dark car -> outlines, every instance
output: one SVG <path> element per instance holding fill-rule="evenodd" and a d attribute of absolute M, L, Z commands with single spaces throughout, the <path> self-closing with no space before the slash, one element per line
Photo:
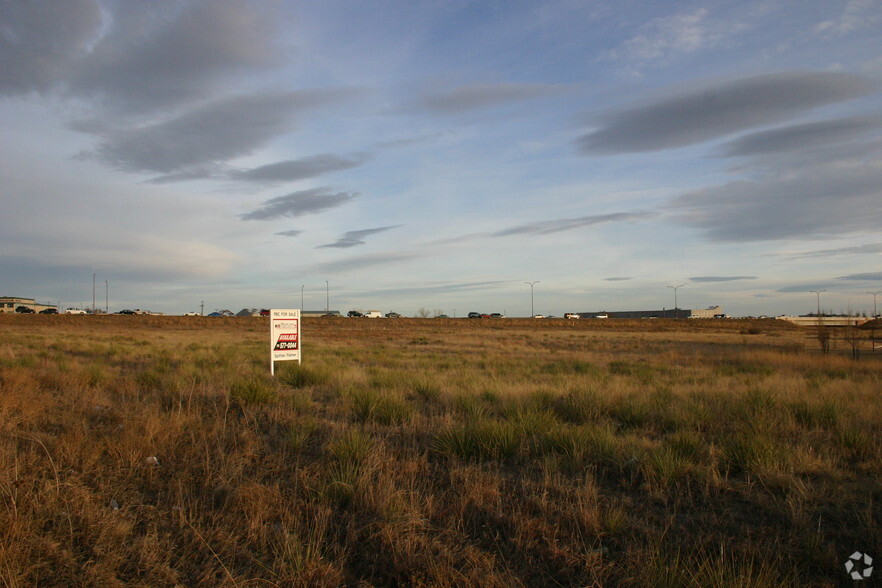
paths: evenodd
<path fill-rule="evenodd" d="M 116 314 L 123 315 L 132 315 L 136 314 L 133 310 L 127 309 L 125 309 L 120 311 Z"/>
<path fill-rule="evenodd" d="M 347 316 L 353 318 L 363 317 L 364 316 L 361 312 L 354 310 L 350 310 L 352 311 L 349 311 Z"/>
<path fill-rule="evenodd" d="M 259 316 L 263 317 L 267 317 L 270 316 L 271 312 L 269 309 L 261 309 L 259 313 Z"/>
<path fill-rule="evenodd" d="M 39 310 L 39 314 L 57 314 L 58 312 L 56 308 L 47 308 L 40 311 Z"/>
<path fill-rule="evenodd" d="M 398 313 L 394 312 L 390 312 L 385 315 L 386 318 L 401 318 L 401 315 Z"/>
<path fill-rule="evenodd" d="M 504 318 L 504 316 L 500 313 L 493 313 L 489 316 L 491 316 L 491 318 L 498 319 Z"/>
<path fill-rule="evenodd" d="M 468 318 L 473 319 L 477 318 L 481 318 L 481 314 L 477 312 L 469 312 L 468 314 Z"/>
<path fill-rule="evenodd" d="M 18 306 L 15 310 L 16 313 L 35 313 L 34 309 L 31 308 L 26 306 Z"/>

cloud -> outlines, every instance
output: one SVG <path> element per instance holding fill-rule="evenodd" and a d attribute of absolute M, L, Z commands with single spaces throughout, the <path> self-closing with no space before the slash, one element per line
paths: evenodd
<path fill-rule="evenodd" d="M 834 282 L 828 282 L 819 282 L 806 284 L 802 284 L 784 287 L 777 290 L 775 292 L 784 293 L 811 293 L 814 291 L 833 289 L 841 285 Z"/>
<path fill-rule="evenodd" d="M 347 232 L 335 242 L 318 246 L 317 248 L 350 248 L 356 246 L 365 244 L 363 238 L 399 227 L 403 225 L 393 225 L 390 226 L 352 231 Z"/>
<path fill-rule="evenodd" d="M 692 13 L 656 18 L 640 28 L 638 33 L 603 56 L 609 58 L 642 61 L 658 61 L 674 55 L 692 53 L 711 46 L 720 40 L 721 35 L 710 28 L 707 23 L 707 10 L 703 8 Z"/>
<path fill-rule="evenodd" d="M 341 273 L 349 270 L 393 264 L 423 257 L 423 255 L 418 253 L 390 252 L 359 256 L 328 263 L 319 264 L 311 268 L 313 272 Z"/>
<path fill-rule="evenodd" d="M 604 278 L 604 281 L 627 281 L 632 279 L 634 278 L 628 277 L 607 277 L 609 278 Z"/>
<path fill-rule="evenodd" d="M 346 91 L 338 90 L 251 94 L 219 99 L 166 121 L 153 124 L 108 132 L 103 142 L 91 153 L 82 156 L 94 158 L 124 171 L 144 171 L 175 172 L 189 167 L 246 155 L 263 146 L 271 139 L 291 130 L 295 117 L 307 109 L 340 97 Z"/>
<path fill-rule="evenodd" d="M 882 272 L 871 272 L 867 273 L 860 273 L 837 277 L 836 279 L 843 280 L 868 281 L 882 281 Z"/>
<path fill-rule="evenodd" d="M 705 283 L 724 282 L 742 280 L 752 280 L 759 279 L 755 276 L 698 276 L 689 278 L 687 279 L 694 282 Z"/>
<path fill-rule="evenodd" d="M 728 242 L 792 239 L 830 238 L 863 231 L 876 232 L 882 224 L 882 209 L 878 204 L 882 199 L 882 165 L 876 162 L 865 163 L 850 161 L 815 166 L 798 174 L 783 168 L 778 175 L 752 180 L 740 180 L 685 194 L 673 200 L 669 207 L 678 222 L 701 229 L 710 240 Z"/>
<path fill-rule="evenodd" d="M 829 249 L 817 250 L 794 254 L 787 254 L 786 256 L 791 259 L 799 259 L 825 257 L 830 257 L 844 255 L 871 254 L 882 253 L 882 243 L 875 243 L 864 245 Z"/>
<path fill-rule="evenodd" d="M 584 135 L 577 142 L 584 154 L 604 154 L 654 151 L 682 147 L 715 139 L 737 132 L 791 118 L 811 109 L 859 97 L 873 91 L 874 87 L 870 81 L 857 75 L 835 72 L 783 72 L 739 79 L 703 88 L 650 103 L 610 113 L 602 117 L 600 129 Z"/>
<path fill-rule="evenodd" d="M 241 215 L 242 220 L 269 220 L 281 218 L 293 218 L 308 214 L 316 213 L 338 207 L 357 197 L 358 193 L 346 192 L 332 192 L 328 187 L 320 187 L 291 193 L 287 195 L 276 197 L 265 201 L 261 207 L 248 213 Z"/>
<path fill-rule="evenodd" d="M 423 107 L 431 111 L 442 114 L 456 114 L 473 110 L 480 109 L 557 94 L 563 91 L 563 86 L 555 85 L 505 83 L 491 84 L 487 83 L 462 86 L 448 91 L 423 96 L 420 102 Z"/>
<path fill-rule="evenodd" d="M 453 283 L 446 282 L 421 286 L 417 286 L 402 288 L 381 289 L 372 291 L 371 294 L 376 296 L 383 295 L 408 296 L 431 294 L 449 294 L 457 292 L 464 292 L 479 291 L 506 286 L 516 282 L 512 280 L 497 280 L 495 281 L 465 282 Z"/>
<path fill-rule="evenodd" d="M 831 19 L 818 23 L 814 30 L 825 37 L 833 37 L 845 35 L 859 29 L 872 25 L 880 20 L 877 0 L 850 0 L 845 6 L 841 15 L 835 19 Z"/>
<path fill-rule="evenodd" d="M 363 165 L 369 158 L 365 155 L 358 155 L 346 158 L 331 154 L 320 154 L 295 160 L 282 161 L 247 170 L 234 171 L 229 174 L 230 179 L 241 181 L 256 182 L 281 182 L 301 180 L 315 177 L 332 172 L 350 169 Z"/>
<path fill-rule="evenodd" d="M 568 219 L 560 219 L 544 221 L 539 221 L 513 227 L 492 233 L 490 236 L 499 237 L 527 234 L 548 234 L 600 224 L 641 220 L 652 217 L 655 213 L 643 212 L 620 212 L 601 215 L 592 215 Z"/>
<path fill-rule="evenodd" d="M 0 2 L 0 90 L 0 94 L 11 95 L 36 91 L 43 92 L 56 87 L 70 76 L 81 55 L 97 35 L 102 24 L 101 8 L 95 0 L 71 0 L 60 3 L 45 0 L 24 2 Z"/>
<path fill-rule="evenodd" d="M 278 61 L 282 53 L 273 40 L 277 37 L 279 17 L 269 3 L 258 1 L 212 0 L 210 1 L 144 5 L 123 3 L 121 8 L 111 11 L 106 33 L 83 59 L 81 66 L 70 81 L 71 91 L 78 95 L 101 98 L 116 110 L 139 112 L 166 108 L 210 95 L 222 81 L 229 81 L 249 70 L 267 67 Z"/>
<path fill-rule="evenodd" d="M 285 230 L 287 231 L 282 231 L 275 233 L 276 235 L 288 237 L 294 237 L 298 236 L 304 232 L 305 231 L 299 230 Z"/>
<path fill-rule="evenodd" d="M 750 156 L 771 153 L 804 150 L 833 143 L 837 143 L 850 140 L 882 126 L 882 119 L 875 117 L 852 117 L 848 118 L 807 123 L 769 130 L 746 135 L 723 145 L 724 155 L 728 157 L 741 156 Z"/>

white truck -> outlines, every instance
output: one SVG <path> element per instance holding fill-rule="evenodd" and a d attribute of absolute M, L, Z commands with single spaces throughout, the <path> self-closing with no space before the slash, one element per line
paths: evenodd
<path fill-rule="evenodd" d="M 382 318 L 382 313 L 378 310 L 367 310 L 369 311 L 365 312 L 363 316 L 366 318 Z"/>

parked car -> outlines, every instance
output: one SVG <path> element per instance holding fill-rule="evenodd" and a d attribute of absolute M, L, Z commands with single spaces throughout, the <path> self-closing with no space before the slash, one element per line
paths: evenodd
<path fill-rule="evenodd" d="M 116 314 L 123 315 L 132 315 L 136 314 L 134 310 L 128 309 L 124 309 L 120 311 Z"/>
<path fill-rule="evenodd" d="M 481 314 L 477 312 L 469 312 L 468 314 L 468 318 L 472 319 L 481 318 Z"/>
<path fill-rule="evenodd" d="M 401 318 L 401 314 L 394 312 L 390 312 L 385 315 L 386 318 Z"/>
<path fill-rule="evenodd" d="M 381 312 L 378 310 L 368 310 L 363 316 L 367 318 L 381 318 L 382 316 Z"/>
<path fill-rule="evenodd" d="M 65 310 L 65 314 L 74 315 L 83 315 L 87 314 L 86 310 L 73 308 L 69 308 Z"/>
<path fill-rule="evenodd" d="M 563 318 L 570 319 L 579 319 L 581 318 L 579 314 L 575 313 L 565 313 Z"/>
<path fill-rule="evenodd" d="M 196 312 L 187 312 L 182 316 L 200 316 L 200 313 Z"/>
<path fill-rule="evenodd" d="M 57 314 L 58 312 L 56 308 L 47 308 L 40 311 L 39 310 L 39 314 Z"/>
<path fill-rule="evenodd" d="M 354 318 L 359 318 L 364 316 L 361 312 L 354 310 L 352 310 L 347 313 L 347 317 Z"/>
<path fill-rule="evenodd" d="M 268 309 L 261 309 L 259 312 L 259 316 L 264 317 L 269 317 L 271 313 L 272 312 Z"/>
<path fill-rule="evenodd" d="M 490 318 L 499 319 L 504 318 L 504 314 L 503 316 L 502 314 L 497 312 L 498 313 L 491 313 Z"/>
<path fill-rule="evenodd" d="M 18 313 L 35 313 L 34 309 L 23 305 L 21 306 L 16 307 L 15 312 Z"/>
<path fill-rule="evenodd" d="M 538 319 L 542 319 L 546 318 L 545 315 L 540 314 L 536 314 L 531 318 Z"/>
<path fill-rule="evenodd" d="M 433 317 L 436 318 L 441 319 L 445 319 L 449 318 L 449 316 L 445 314 L 440 314 Z"/>

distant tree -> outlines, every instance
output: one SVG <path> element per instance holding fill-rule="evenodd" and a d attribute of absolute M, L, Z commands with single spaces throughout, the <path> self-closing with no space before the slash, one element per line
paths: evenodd
<path fill-rule="evenodd" d="M 427 318 L 431 316 L 431 312 L 427 309 L 423 307 L 422 307 L 418 310 L 417 314 L 417 318 Z"/>

